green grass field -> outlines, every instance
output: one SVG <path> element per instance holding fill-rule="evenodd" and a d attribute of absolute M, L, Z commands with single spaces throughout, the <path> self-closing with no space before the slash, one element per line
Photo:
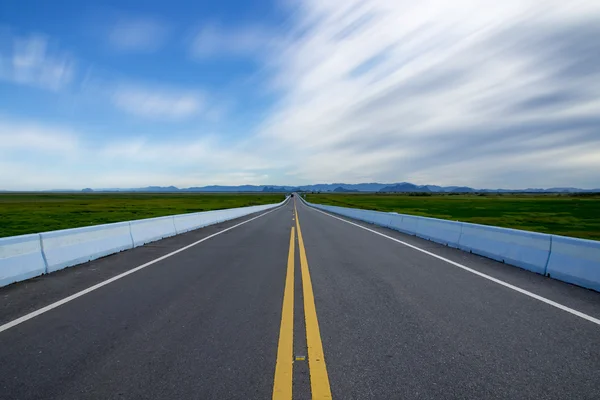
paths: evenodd
<path fill-rule="evenodd" d="M 425 196 L 390 194 L 306 194 L 307 201 L 328 205 L 387 211 L 394 211 L 400 213 L 454 220 L 576 237 L 596 240 L 600 240 L 600 194 L 575 195 L 553 194 L 536 195 L 496 194 L 478 195 L 474 194 L 456 195 L 435 195 Z"/>
<path fill-rule="evenodd" d="M 102 194 L 98 193 L 57 194 L 33 193 L 12 193 L 8 194 L 0 194 L 0 237 L 4 237 L 32 233 L 154 217 L 219 209 L 276 203 L 284 199 L 284 194 L 215 194 L 175 193 L 171 194 L 127 193 Z"/>

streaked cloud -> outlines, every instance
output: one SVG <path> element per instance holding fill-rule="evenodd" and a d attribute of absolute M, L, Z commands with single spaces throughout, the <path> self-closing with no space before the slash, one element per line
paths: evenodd
<path fill-rule="evenodd" d="M 277 72 L 272 81 L 285 92 L 278 109 L 263 125 L 260 135 L 265 141 L 280 144 L 278 152 L 285 159 L 302 161 L 288 164 L 289 171 L 300 181 L 361 181 L 368 176 L 379 181 L 411 181 L 423 183 L 516 187 L 560 184 L 556 170 L 570 171 L 573 180 L 561 184 L 598 186 L 596 152 L 600 151 L 600 119 L 600 88 L 598 84 L 600 44 L 596 39 L 600 22 L 600 3 L 589 1 L 567 4 L 557 1 L 510 1 L 483 5 L 480 1 L 466 0 L 451 3 L 431 0 L 417 3 L 408 1 L 315 1 L 302 2 L 295 23 L 307 29 L 285 49 L 271 54 Z"/>
<path fill-rule="evenodd" d="M 174 185 L 185 187 L 233 182 L 238 184 L 267 182 L 269 175 L 265 171 L 272 167 L 269 162 L 253 151 L 253 144 L 243 141 L 234 145 L 225 141 L 217 135 L 197 132 L 192 139 L 177 138 L 175 133 L 172 138 L 133 137 L 119 134 L 99 143 L 88 132 L 57 125 L 39 124 L 21 120 L 8 120 L 0 123 L 0 168 L 11 173 L 0 174 L 0 187 L 10 190 L 97 187 L 134 187 L 152 185 Z"/>
<path fill-rule="evenodd" d="M 204 99 L 201 94 L 193 92 L 170 89 L 159 89 L 130 85 L 117 86 L 112 95 L 112 102 L 118 108 L 129 113 L 144 117 L 153 118 L 180 119 L 192 116 L 202 111 L 204 104 Z"/>
<path fill-rule="evenodd" d="M 37 87 L 44 89 L 55 91 L 62 89 L 72 82 L 75 72 L 75 63 L 72 57 L 66 53 L 56 49 L 56 46 L 52 46 L 47 37 L 40 35 L 33 35 L 22 37 L 8 35 L 3 41 L 8 44 L 0 54 L 0 79 L 14 83 Z"/>
<path fill-rule="evenodd" d="M 71 128 L 68 120 L 60 127 L 42 120 L 12 120 L 8 114 L 0 127 L 0 163 L 25 175 L 40 170 L 29 165 L 46 165 L 53 154 L 72 154 L 44 169 L 44 179 L 52 180 L 50 173 L 69 176 L 70 187 L 142 186 L 148 184 L 191 186 L 212 183 L 230 184 L 247 183 L 291 184 L 371 181 L 512 188 L 565 186 L 600 187 L 600 48 L 600 2 L 588 0 L 567 3 L 556 0 L 511 0 L 485 4 L 478 0 L 425 0 L 421 2 L 376 0 L 305 0 L 294 3 L 282 24 L 262 21 L 224 24 L 209 23 L 194 31 L 187 48 L 170 48 L 169 55 L 181 59 L 160 59 L 161 54 L 143 56 L 154 63 L 148 70 L 109 59 L 107 70 L 88 59 L 85 65 L 89 71 L 83 83 L 78 81 L 72 57 L 45 36 L 10 37 L 10 47 L 0 45 L 0 77 L 5 81 L 55 90 L 70 87 L 93 99 L 110 119 L 105 136 L 91 144 L 85 130 Z M 131 18 L 117 21 L 107 36 L 117 50 L 150 53 L 167 46 L 167 39 L 179 44 L 184 40 L 167 27 L 178 22 Z M 240 85 L 233 77 L 242 71 L 257 74 Z M 124 122 L 137 131 L 119 130 Z M 48 148 L 47 158 L 36 157 Z M 177 72 L 186 70 L 186 76 L 179 79 Z M 36 182 L 33 175 L 21 182 Z M 50 187 L 64 186 L 57 179 Z M 188 25 L 178 31 L 191 32 Z M 153 135 L 142 133 L 148 127 Z"/>

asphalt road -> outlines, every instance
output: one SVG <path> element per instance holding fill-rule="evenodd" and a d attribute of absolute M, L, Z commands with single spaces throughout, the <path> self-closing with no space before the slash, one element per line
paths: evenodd
<path fill-rule="evenodd" d="M 255 399 L 286 398 L 288 388 L 296 399 L 326 398 L 345 399 L 600 399 L 600 325 L 594 322 L 448 263 L 447 259 L 596 319 L 600 318 L 600 294 L 390 230 L 357 223 L 386 237 L 315 210 L 299 202 L 290 202 L 253 220 L 253 216 L 205 228 L 42 277 L 0 289 L 0 399 Z M 6 329 L 11 321 L 163 256 L 168 257 Z M 443 257 L 439 259 L 390 239 L 397 239 Z M 174 255 L 170 253 L 193 243 L 198 243 Z"/>

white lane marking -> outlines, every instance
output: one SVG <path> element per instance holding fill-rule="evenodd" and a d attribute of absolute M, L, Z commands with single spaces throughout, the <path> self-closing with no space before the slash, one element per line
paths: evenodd
<path fill-rule="evenodd" d="M 134 268 L 90 287 L 65 298 L 39 309 L 0 326 L 0 333 L 40 315 L 91 292 L 122 278 L 163 260 L 188 249 L 214 237 L 228 231 L 264 216 L 285 206 L 287 204 L 282 204 L 281 206 L 262 214 L 225 229 L 216 233 L 210 235 L 193 243 Z"/>
<path fill-rule="evenodd" d="M 410 244 L 358 224 L 330 214 L 309 206 L 308 207 L 313 210 L 319 212 L 328 216 L 358 227 L 376 234 L 406 246 L 423 253 L 443 261 L 486 279 L 540 301 L 567 312 L 596 324 L 600 326 L 600 320 L 591 316 L 536 294 L 498 279 L 470 268 L 458 263 Z"/>

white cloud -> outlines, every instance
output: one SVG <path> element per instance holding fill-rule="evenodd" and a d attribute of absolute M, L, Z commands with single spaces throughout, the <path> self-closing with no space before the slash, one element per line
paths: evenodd
<path fill-rule="evenodd" d="M 123 85 L 116 88 L 112 96 L 112 101 L 115 106 L 129 113 L 145 117 L 154 118 L 180 119 L 192 116 L 203 110 L 204 105 L 204 99 L 201 94 L 194 92 L 182 91 L 170 89 L 160 89 L 129 85 Z"/>
<path fill-rule="evenodd" d="M 105 141 L 91 151 L 80 133 L 72 140 L 60 139 L 64 129 L 14 124 L 0 131 L 2 162 L 22 164 L 31 149 L 41 152 L 59 142 L 72 143 L 48 154 L 77 154 L 47 168 L 40 168 L 48 158 L 38 158 L 38 168 L 14 168 L 28 175 L 43 169 L 44 179 L 57 175 L 50 187 L 63 186 L 58 179 L 69 175 L 70 187 L 141 186 L 151 184 L 187 186 L 203 184 L 345 182 L 372 181 L 467 185 L 477 187 L 514 187 L 565 186 L 599 187 L 600 121 L 600 3 L 592 1 L 566 3 L 555 0 L 512 0 L 485 4 L 479 0 L 427 0 L 422 2 L 377 0 L 305 0 L 291 18 L 287 33 L 251 26 L 227 29 L 209 25 L 197 34 L 190 50 L 194 57 L 253 57 L 266 65 L 262 72 L 273 74 L 257 89 L 274 88 L 280 97 L 268 118 L 235 145 L 205 132 L 174 140 L 168 131 L 162 141 L 123 135 L 123 141 Z M 124 112 L 151 119 L 181 120 L 198 115 L 207 116 L 213 108 L 200 92 L 132 84 L 114 85 L 110 83 L 93 86 Z M 18 55 L 22 81 L 41 86 L 42 76 L 57 76 L 63 73 L 39 73 L 35 66 L 63 59 L 44 41 L 30 42 Z M 12 55 L 3 58 L 2 77 L 16 81 Z M 22 181 L 35 182 L 35 176 Z M 24 132 L 18 138 L 12 132 Z"/>
<path fill-rule="evenodd" d="M 155 185 L 186 187 L 216 184 L 240 184 L 265 183 L 268 179 L 269 162 L 254 152 L 251 143 L 244 142 L 233 144 L 225 142 L 215 135 L 198 134 L 186 139 L 153 139 L 148 137 L 130 138 L 112 131 L 112 139 L 99 142 L 86 132 L 73 130 L 62 126 L 41 125 L 32 121 L 8 120 L 0 123 L 0 170 L 9 172 L 0 175 L 0 188 L 12 190 L 40 190 L 58 188 L 82 188 L 135 187 Z"/>
<path fill-rule="evenodd" d="M 79 143 L 78 136 L 68 129 L 44 126 L 40 124 L 28 122 L 17 122 L 0 120 L 0 151 L 10 152 L 19 151 L 53 153 L 62 157 L 77 150 Z"/>
<path fill-rule="evenodd" d="M 126 159 L 140 165 L 161 163 L 164 168 L 184 168 L 201 166 L 205 169 L 215 172 L 220 171 L 234 171 L 239 173 L 257 170 L 264 170 L 272 167 L 269 161 L 252 151 L 253 147 L 251 142 L 242 142 L 235 144 L 225 142 L 215 135 L 203 134 L 185 139 L 176 139 L 152 140 L 141 138 L 120 141 L 107 144 L 97 151 L 98 156 L 106 160 Z"/>
<path fill-rule="evenodd" d="M 0 54 L 0 59 L 4 60 L 0 65 L 0 78 L 14 83 L 28 85 L 55 91 L 59 90 L 67 86 L 73 79 L 75 71 L 75 64 L 73 59 L 68 55 L 53 48 L 45 36 L 33 35 L 26 37 L 8 37 L 7 41 L 12 44 L 12 48 L 6 49 L 6 54 Z"/>
<path fill-rule="evenodd" d="M 164 44 L 167 38 L 169 31 L 167 25 L 155 19 L 149 18 L 121 18 L 112 27 L 108 35 L 109 43 L 117 50 L 129 52 L 153 52 L 161 48 Z"/>
<path fill-rule="evenodd" d="M 413 181 L 417 183 L 485 185 L 493 179 L 506 187 L 535 186 L 537 182 L 549 182 L 548 175 L 556 170 L 553 157 L 535 157 L 558 150 L 563 170 L 585 169 L 589 171 L 572 175 L 573 181 L 556 183 L 600 186 L 600 178 L 593 176 L 597 163 L 593 157 L 578 157 L 581 147 L 567 146 L 567 141 L 593 149 L 599 148 L 600 111 L 598 79 L 600 75 L 600 46 L 595 38 L 600 32 L 600 2 L 585 1 L 569 4 L 555 0 L 511 0 L 494 4 L 473 0 L 448 1 L 432 0 L 422 2 L 373 0 L 365 1 L 308 0 L 301 4 L 295 23 L 301 33 L 283 49 L 270 53 L 276 73 L 272 81 L 285 93 L 276 111 L 262 126 L 260 136 L 296 178 L 305 181 L 361 181 L 367 174 L 381 181 Z M 531 173 L 517 174 L 514 165 Z M 527 141 L 532 137 L 539 139 L 533 144 Z"/>

